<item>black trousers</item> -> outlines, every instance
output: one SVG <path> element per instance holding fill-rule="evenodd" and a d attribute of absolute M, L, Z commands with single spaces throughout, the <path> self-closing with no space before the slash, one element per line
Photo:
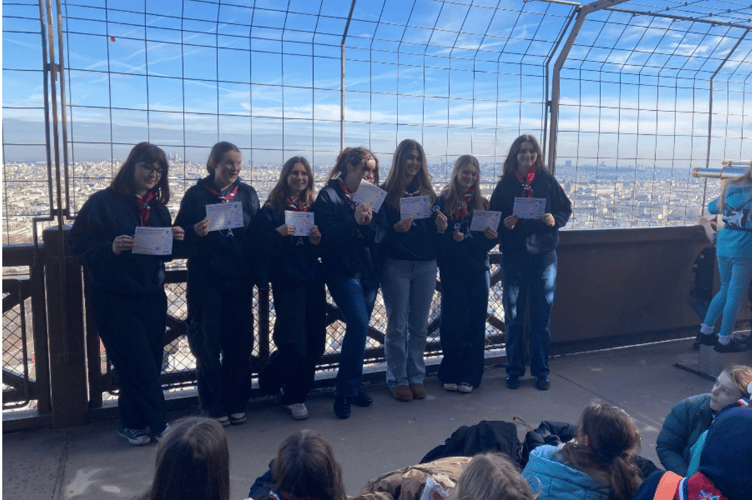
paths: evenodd
<path fill-rule="evenodd" d="M 187 334 L 190 346 L 196 360 L 197 382 L 201 410 L 212 416 L 245 412 L 251 392 L 251 363 L 250 358 L 253 346 L 252 283 L 239 283 L 226 284 L 220 289 L 210 284 L 202 286 L 193 286 L 189 289 Z"/>
<path fill-rule="evenodd" d="M 325 325 L 325 290 L 323 282 L 308 282 L 272 281 L 272 291 L 276 316 L 273 338 L 277 349 L 259 375 L 259 385 L 264 392 L 277 395 L 283 387 L 282 404 L 286 405 L 304 402 L 313 385 L 316 364 L 324 351 L 326 334 Z"/>
<path fill-rule="evenodd" d="M 136 295 L 117 294 L 100 290 L 93 290 L 90 296 L 94 317 L 99 329 L 99 335 L 114 366 L 120 381 L 119 407 L 120 423 L 124 428 L 143 429 L 148 426 L 153 434 L 161 433 L 166 425 L 166 408 L 160 378 L 163 356 L 167 306 L 166 296 L 163 290 L 152 294 Z"/>

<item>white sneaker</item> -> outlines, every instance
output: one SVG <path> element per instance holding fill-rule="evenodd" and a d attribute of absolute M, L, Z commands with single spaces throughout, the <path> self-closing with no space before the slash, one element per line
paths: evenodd
<path fill-rule="evenodd" d="M 141 446 L 149 443 L 151 439 L 148 434 L 146 434 L 145 430 L 138 429 L 126 428 L 122 426 L 118 426 L 117 433 L 120 436 L 126 439 L 131 444 L 135 446 Z"/>
<path fill-rule="evenodd" d="M 224 427 L 228 426 L 230 425 L 230 421 L 229 417 L 225 414 L 222 415 L 214 417 L 213 418 Z"/>
<path fill-rule="evenodd" d="M 473 391 L 473 387 L 471 384 L 467 383 L 461 383 L 458 388 L 458 391 L 465 394 L 470 393 Z"/>
<path fill-rule="evenodd" d="M 244 412 L 237 412 L 239 413 L 234 413 L 229 415 L 229 423 L 233 425 L 240 425 L 246 422 L 246 413 Z"/>
<path fill-rule="evenodd" d="M 454 383 L 445 383 L 444 382 L 443 387 L 446 391 L 457 391 L 458 389 L 458 384 Z"/>
<path fill-rule="evenodd" d="M 296 404 L 287 405 L 287 408 L 291 411 L 293 419 L 299 420 L 303 420 L 309 418 L 309 413 L 304 403 L 294 403 Z"/>

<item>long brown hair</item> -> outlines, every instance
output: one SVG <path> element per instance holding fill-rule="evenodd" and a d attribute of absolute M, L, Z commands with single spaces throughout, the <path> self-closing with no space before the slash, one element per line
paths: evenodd
<path fill-rule="evenodd" d="M 230 500 L 229 464 L 229 455 L 227 439 L 224 430 L 220 424 L 212 419 L 197 417 L 187 417 L 174 422 L 160 443 L 157 452 L 155 473 L 151 489 L 143 496 L 141 500 Z"/>
<path fill-rule="evenodd" d="M 312 206 L 315 199 L 315 191 L 313 173 L 309 162 L 303 156 L 296 156 L 287 160 L 282 168 L 278 182 L 271 191 L 265 203 L 272 206 L 279 212 L 285 211 L 286 201 L 290 194 L 287 178 L 297 164 L 302 164 L 308 177 L 308 184 L 304 190 L 300 193 L 296 201 L 299 208 L 303 208 Z"/>
<path fill-rule="evenodd" d="M 641 472 L 633 460 L 640 445 L 640 433 L 628 415 L 618 407 L 601 402 L 593 402 L 585 408 L 581 416 L 575 440 L 568 443 L 554 455 L 560 455 L 565 463 L 610 486 L 612 500 L 630 500 L 642 482 Z"/>
<path fill-rule="evenodd" d="M 400 205 L 399 199 L 403 197 L 406 187 L 404 171 L 404 164 L 409 154 L 415 149 L 419 152 L 421 159 L 421 166 L 415 178 L 419 184 L 420 196 L 430 196 L 432 206 L 436 196 L 432 186 L 431 177 L 428 171 L 426 156 L 422 147 L 417 141 L 409 139 L 405 139 L 398 146 L 393 156 L 391 168 L 383 187 L 387 194 L 384 202 L 393 210 L 399 211 Z"/>
<path fill-rule="evenodd" d="M 454 489 L 450 492 L 449 500 L 531 500 L 535 498 L 528 483 L 520 473 L 516 465 L 507 457 L 501 454 L 487 453 L 474 456 L 462 473 Z"/>
<path fill-rule="evenodd" d="M 168 179 L 169 173 L 169 165 L 165 154 L 163 150 L 157 146 L 147 142 L 141 142 L 133 147 L 125 161 L 110 184 L 110 188 L 122 195 L 136 195 L 135 173 L 136 165 L 142 163 L 149 165 L 156 163 L 161 170 L 161 176 L 155 187 L 151 190 L 154 194 L 157 201 L 165 206 L 170 200 L 170 192 Z"/>
<path fill-rule="evenodd" d="M 475 183 L 472 187 L 473 193 L 472 203 L 476 210 L 486 210 L 488 206 L 488 201 L 483 198 L 480 191 L 480 166 L 477 158 L 472 155 L 462 155 L 456 161 L 450 177 L 450 181 L 441 192 L 444 199 L 444 206 L 443 213 L 449 217 L 457 211 L 462 210 L 467 211 L 467 204 L 464 199 L 464 193 L 458 183 L 458 178 L 462 169 L 469 165 L 474 166 L 477 170 L 478 174 Z"/>
<path fill-rule="evenodd" d="M 282 443 L 272 466 L 273 488 L 277 493 L 285 493 L 300 498 L 323 500 L 347 500 L 346 491 L 344 485 L 341 466 L 334 456 L 331 446 L 325 439 L 315 432 L 310 430 L 302 430 L 291 435 Z"/>
<path fill-rule="evenodd" d="M 334 166 L 328 176 L 328 181 L 341 176 L 346 179 L 348 172 L 348 167 L 356 167 L 362 163 L 372 159 L 377 162 L 375 155 L 369 150 L 363 147 L 348 147 L 341 151 L 337 158 Z"/>
<path fill-rule="evenodd" d="M 515 139 L 511 146 L 506 159 L 504 163 L 502 177 L 509 175 L 514 175 L 518 168 L 518 164 L 517 157 L 523 142 L 531 142 L 536 152 L 536 160 L 534 166 L 538 171 L 547 171 L 542 159 L 542 150 L 538 141 L 535 137 L 529 134 L 524 134 Z"/>

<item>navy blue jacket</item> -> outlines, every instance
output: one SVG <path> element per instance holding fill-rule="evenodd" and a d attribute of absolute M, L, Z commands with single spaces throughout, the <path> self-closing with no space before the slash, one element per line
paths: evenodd
<path fill-rule="evenodd" d="M 322 258 L 326 277 L 332 277 L 340 275 L 351 278 L 366 279 L 379 277 L 380 265 L 377 253 L 377 245 L 382 241 L 384 233 L 379 214 L 375 214 L 368 225 L 358 225 L 354 216 L 354 209 L 341 188 L 338 179 L 331 179 L 319 193 L 314 204 L 315 221 L 322 235 Z"/>
<path fill-rule="evenodd" d="M 68 248 L 83 261 L 88 276 L 94 287 L 113 293 L 137 295 L 162 291 L 165 276 L 164 260 L 169 260 L 172 256 L 161 256 L 134 254 L 128 251 L 115 255 L 112 250 L 112 245 L 115 238 L 121 235 L 134 235 L 136 226 L 141 226 L 140 213 L 136 195 L 123 196 L 112 189 L 108 188 L 93 194 L 84 204 L 77 216 L 68 237 Z M 151 211 L 146 227 L 171 227 L 171 218 L 167 208 L 156 200 L 151 200 Z"/>
<path fill-rule="evenodd" d="M 453 236 L 455 229 L 455 225 L 460 224 L 460 231 L 467 234 L 472 220 L 472 214 L 475 208 L 472 202 L 468 205 L 468 215 L 462 219 L 454 219 L 452 216 L 448 217 L 448 227 L 444 234 L 440 236 L 438 263 L 442 274 L 449 274 L 459 276 L 465 273 L 490 270 L 490 263 L 488 252 L 497 244 L 497 240 L 489 240 L 483 232 L 471 231 L 472 238 L 467 237 L 461 242 L 454 241 Z M 444 211 L 446 201 L 443 195 L 437 199 L 437 204 Z M 485 206 L 480 208 L 485 211 Z"/>
<path fill-rule="evenodd" d="M 502 221 L 513 213 L 514 201 L 515 197 L 522 197 L 523 189 L 522 185 L 517 179 L 515 175 L 504 175 L 498 183 L 493 192 L 489 209 L 493 211 L 502 211 L 502 216 L 498 231 L 501 247 L 503 253 L 527 253 L 533 255 L 538 255 L 555 251 L 559 243 L 558 229 L 566 225 L 572 213 L 571 203 L 561 186 L 551 174 L 538 170 L 531 185 L 535 198 L 546 198 L 545 213 L 551 213 L 556 221 L 553 227 L 549 227 L 541 220 L 526 219 L 519 221 L 513 230 L 506 229 Z"/>
<path fill-rule="evenodd" d="M 220 203 L 221 199 L 208 191 L 206 185 L 212 185 L 212 180 L 207 177 L 198 181 L 196 185 L 188 189 L 181 202 L 180 210 L 174 223 L 184 228 L 188 262 L 188 287 L 202 283 L 211 283 L 220 289 L 226 282 L 242 280 L 254 280 L 257 264 L 252 261 L 251 243 L 248 228 L 259 209 L 259 200 L 254 188 L 237 180 L 238 191 L 231 201 L 243 203 L 243 227 L 219 231 L 212 231 L 200 238 L 195 232 L 194 225 L 206 217 L 206 205 Z"/>
<path fill-rule="evenodd" d="M 273 283 L 293 283 L 319 281 L 323 279 L 323 268 L 318 259 L 322 243 L 318 245 L 312 245 L 308 237 L 288 236 L 282 237 L 276 229 L 285 223 L 284 211 L 280 212 L 273 205 L 265 204 L 253 222 L 254 245 L 260 258 L 266 260 L 269 277 Z"/>

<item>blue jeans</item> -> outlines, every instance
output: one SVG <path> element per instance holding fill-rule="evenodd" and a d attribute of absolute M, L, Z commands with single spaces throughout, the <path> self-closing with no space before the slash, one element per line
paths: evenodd
<path fill-rule="evenodd" d="M 721 283 L 720 288 L 710 304 L 703 324 L 713 326 L 719 317 L 723 313 L 719 336 L 730 336 L 733 331 L 743 296 L 752 276 L 752 258 L 733 258 L 717 256 Z"/>
<path fill-rule="evenodd" d="M 435 289 L 437 274 L 437 260 L 420 261 L 385 259 L 382 281 L 382 292 L 387 315 L 387 325 L 384 348 L 387 365 L 386 381 L 390 388 L 412 384 L 423 383 L 425 376 L 424 352 L 428 333 L 427 326 L 430 309 Z"/>
<path fill-rule="evenodd" d="M 440 335 L 443 357 L 438 373 L 439 380 L 443 383 L 468 383 L 475 387 L 480 385 L 484 369 L 485 325 L 490 284 L 490 276 L 488 271 L 474 271 L 462 275 L 441 273 L 442 290 Z"/>
<path fill-rule="evenodd" d="M 326 282 L 332 297 L 343 316 L 346 324 L 346 332 L 343 340 L 339 358 L 339 369 L 336 380 L 335 395 L 343 397 L 355 397 L 362 388 L 362 377 L 365 346 L 371 314 L 378 290 L 378 278 L 373 278 L 365 280 L 338 275 L 331 278 Z"/>
<path fill-rule="evenodd" d="M 557 256 L 555 251 L 539 255 L 519 254 L 502 254 L 503 300 L 506 326 L 505 335 L 508 363 L 505 369 L 508 375 L 520 377 L 525 374 L 524 353 L 524 337 L 525 307 L 529 294 L 530 302 L 530 360 L 531 374 L 536 377 L 547 377 L 550 372 L 548 365 L 550 341 L 550 318 L 554 300 L 557 269 Z"/>

